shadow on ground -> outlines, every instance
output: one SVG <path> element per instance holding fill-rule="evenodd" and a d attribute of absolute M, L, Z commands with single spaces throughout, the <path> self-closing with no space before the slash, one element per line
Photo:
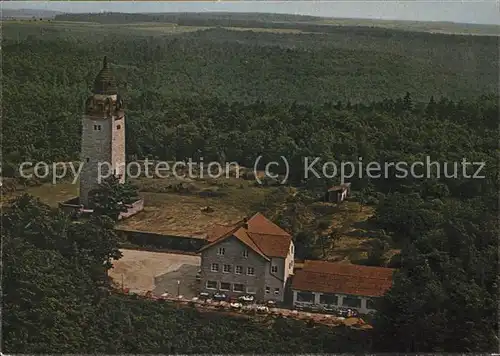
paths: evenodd
<path fill-rule="evenodd" d="M 158 296 L 166 292 L 173 296 L 177 296 L 178 293 L 186 298 L 192 298 L 198 294 L 199 286 L 199 282 L 196 281 L 196 274 L 199 269 L 199 266 L 193 265 L 183 264 L 176 270 L 155 277 L 155 286 L 153 292 L 153 294 Z"/>

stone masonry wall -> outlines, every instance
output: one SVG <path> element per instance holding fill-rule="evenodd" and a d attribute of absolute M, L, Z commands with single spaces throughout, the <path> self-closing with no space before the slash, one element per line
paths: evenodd
<path fill-rule="evenodd" d="M 106 163 L 112 164 L 112 168 L 119 168 L 115 172 L 122 176 L 122 182 L 125 178 L 125 117 L 119 118 L 115 116 L 108 117 L 108 113 L 103 110 L 102 113 L 92 113 L 92 115 L 84 115 L 82 121 L 82 134 L 81 161 L 83 165 L 80 177 L 80 203 L 88 207 L 89 200 L 89 192 L 98 187 L 99 183 L 99 163 L 102 163 L 101 170 L 101 175 L 107 176 L 108 172 Z M 101 96 L 95 95 L 94 98 L 99 102 L 103 102 Z M 116 102 L 116 95 L 112 95 L 108 97 Z"/>

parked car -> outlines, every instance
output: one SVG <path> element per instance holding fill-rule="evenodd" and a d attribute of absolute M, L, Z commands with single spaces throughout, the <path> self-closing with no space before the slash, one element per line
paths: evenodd
<path fill-rule="evenodd" d="M 354 317 L 359 317 L 359 313 L 356 309 L 346 308 L 340 308 L 338 311 L 337 315 L 343 317 L 347 318 Z"/>
<path fill-rule="evenodd" d="M 234 309 L 238 309 L 242 308 L 242 304 L 237 302 L 232 302 L 230 305 L 230 307 Z"/>
<path fill-rule="evenodd" d="M 228 300 L 228 296 L 225 294 L 221 292 L 217 292 L 213 295 L 213 299 L 217 301 L 226 301 Z"/>
<path fill-rule="evenodd" d="M 300 311 L 304 310 L 305 306 L 305 305 L 301 303 L 297 303 L 294 305 L 294 309 Z"/>
<path fill-rule="evenodd" d="M 209 293 L 205 292 L 201 292 L 199 295 L 199 299 L 201 300 L 205 300 L 209 299 L 210 296 Z"/>
<path fill-rule="evenodd" d="M 355 309 L 348 309 L 348 315 L 349 317 L 353 317 L 355 318 L 359 317 L 359 312 Z"/>
<path fill-rule="evenodd" d="M 344 308 L 339 308 L 337 312 L 337 316 L 346 318 L 349 317 L 349 313 L 348 309 Z"/>
<path fill-rule="evenodd" d="M 336 307 L 332 306 L 325 306 L 323 310 L 323 312 L 330 314 L 337 314 L 338 310 Z"/>
<path fill-rule="evenodd" d="M 267 306 L 259 305 L 256 307 L 256 311 L 260 313 L 265 313 L 269 312 L 269 308 Z"/>
<path fill-rule="evenodd" d="M 253 303 L 255 301 L 255 297 L 252 295 L 244 295 L 239 297 L 238 296 L 238 301 L 240 301 L 246 303 Z"/>
<path fill-rule="evenodd" d="M 324 307 L 320 305 L 312 305 L 311 307 L 311 311 L 314 312 L 320 313 L 324 311 Z"/>

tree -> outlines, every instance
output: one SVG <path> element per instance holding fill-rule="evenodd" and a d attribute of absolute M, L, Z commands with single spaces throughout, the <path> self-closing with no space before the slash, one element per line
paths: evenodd
<path fill-rule="evenodd" d="M 368 203 L 369 199 L 370 189 L 365 187 L 366 188 L 362 188 L 357 197 L 357 198 L 359 205 L 359 211 L 362 212 L 364 206 Z"/>
<path fill-rule="evenodd" d="M 53 209 L 29 195 L 23 195 L 9 203 L 3 210 L 1 216 L 4 266 L 2 283 L 3 299 L 3 349 L 12 352 L 35 353 L 43 350 L 64 353 L 77 349 L 85 348 L 85 330 L 77 326 L 76 319 L 80 323 L 89 325 L 94 306 L 93 302 L 98 292 L 97 286 L 108 287 L 105 277 L 113 259 L 121 258 L 112 221 L 106 217 L 95 217 L 85 221 L 72 221 L 65 213 Z"/>
<path fill-rule="evenodd" d="M 341 230 L 333 228 L 329 235 L 329 238 L 332 244 L 332 246 L 334 249 L 336 245 L 340 240 L 342 236 Z"/>
<path fill-rule="evenodd" d="M 405 110 L 409 111 L 413 109 L 413 104 L 410 93 L 408 92 L 406 92 L 406 93 L 403 100 L 403 106 L 404 110 Z"/>
<path fill-rule="evenodd" d="M 114 176 L 110 176 L 101 183 L 92 196 L 92 202 L 94 209 L 94 214 L 99 216 L 102 215 L 110 217 L 114 221 L 118 221 L 119 216 L 122 212 L 126 212 L 131 204 L 138 200 L 138 188 L 128 182 L 120 183 L 119 178 Z"/>
<path fill-rule="evenodd" d="M 374 239 L 370 241 L 371 248 L 368 253 L 368 256 L 365 264 L 371 266 L 383 266 L 385 261 L 384 256 L 388 249 L 388 244 L 385 240 L 381 239 Z"/>

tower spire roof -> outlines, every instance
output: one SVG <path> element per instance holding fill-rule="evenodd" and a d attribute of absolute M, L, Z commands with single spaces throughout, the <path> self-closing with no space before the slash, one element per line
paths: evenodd
<path fill-rule="evenodd" d="M 94 91 L 93 89 L 94 94 L 113 95 L 117 94 L 116 82 L 112 72 L 109 68 L 107 58 L 108 57 L 104 56 L 103 61 L 103 66 L 101 70 L 98 74 L 94 82 Z"/>

